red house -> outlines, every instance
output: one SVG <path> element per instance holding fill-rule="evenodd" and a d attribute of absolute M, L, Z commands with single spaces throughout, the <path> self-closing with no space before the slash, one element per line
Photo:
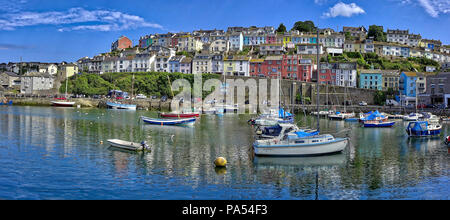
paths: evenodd
<path fill-rule="evenodd" d="M 281 75 L 282 79 L 289 79 L 302 81 L 306 81 L 310 82 L 312 78 L 313 65 L 311 59 L 302 59 L 301 55 L 281 55 L 279 56 L 269 56 L 264 59 L 252 59 L 250 62 L 250 76 L 258 77 L 277 78 Z"/>
<path fill-rule="evenodd" d="M 127 48 L 131 48 L 132 46 L 132 41 L 128 38 L 124 36 L 121 36 L 119 39 L 112 43 L 111 47 L 111 51 L 118 50 L 122 50 Z"/>
<path fill-rule="evenodd" d="M 318 79 L 320 84 L 326 84 L 335 85 L 336 79 L 336 69 L 338 68 L 334 67 L 337 65 L 334 63 L 321 63 L 320 66 L 319 79 Z"/>

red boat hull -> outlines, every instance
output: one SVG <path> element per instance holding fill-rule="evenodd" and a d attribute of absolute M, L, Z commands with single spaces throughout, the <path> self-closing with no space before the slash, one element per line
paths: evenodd
<path fill-rule="evenodd" d="M 161 117 L 172 118 L 188 118 L 199 117 L 199 113 L 182 113 L 178 114 L 174 113 L 160 113 Z"/>

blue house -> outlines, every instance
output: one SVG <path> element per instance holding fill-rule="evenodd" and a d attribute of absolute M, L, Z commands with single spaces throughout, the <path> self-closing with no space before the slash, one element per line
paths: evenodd
<path fill-rule="evenodd" d="M 380 70 L 361 70 L 360 76 L 360 80 L 359 87 L 361 88 L 377 90 L 382 90 L 383 84 L 382 74 Z"/>
<path fill-rule="evenodd" d="M 416 87 L 417 73 L 413 72 L 403 72 L 400 74 L 399 85 L 400 99 L 400 103 L 404 106 L 410 105 L 415 105 L 416 97 Z"/>

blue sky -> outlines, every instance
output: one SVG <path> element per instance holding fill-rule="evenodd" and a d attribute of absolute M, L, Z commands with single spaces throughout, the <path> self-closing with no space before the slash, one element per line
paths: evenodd
<path fill-rule="evenodd" d="M 450 44 L 450 0 L 284 0 L 156 0 L 144 1 L 128 0 L 124 1 L 106 0 L 92 0 L 88 1 L 72 0 L 0 0 L 0 62 L 18 62 L 22 57 L 22 61 L 59 62 L 63 61 L 72 62 L 84 56 L 92 57 L 96 54 L 109 51 L 111 43 L 121 35 L 128 36 L 136 45 L 140 36 L 153 33 L 162 33 L 203 29 L 225 29 L 230 26 L 277 26 L 283 22 L 289 30 L 296 21 L 311 20 L 321 28 L 328 27 L 341 31 L 343 26 L 368 26 L 374 24 L 381 25 L 387 28 L 409 29 L 412 33 L 421 34 L 423 38 L 439 39 L 445 44 Z"/>

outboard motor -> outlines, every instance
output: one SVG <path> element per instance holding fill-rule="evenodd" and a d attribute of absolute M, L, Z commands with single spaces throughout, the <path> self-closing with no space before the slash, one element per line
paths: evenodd
<path fill-rule="evenodd" d="M 146 141 L 142 141 L 141 144 L 141 145 L 144 151 L 145 150 L 151 149 L 150 148 Z"/>

